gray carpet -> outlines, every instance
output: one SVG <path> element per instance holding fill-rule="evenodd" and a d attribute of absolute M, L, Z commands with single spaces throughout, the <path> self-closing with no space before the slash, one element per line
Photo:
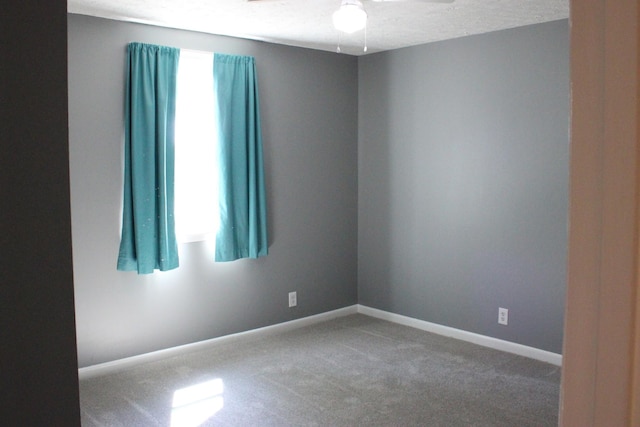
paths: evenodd
<path fill-rule="evenodd" d="M 440 426 L 557 426 L 560 374 L 559 367 L 361 315 L 351 315 L 315 325 L 270 336 L 217 345 L 210 349 L 142 365 L 114 374 L 81 380 L 80 387 L 83 426 Z"/>

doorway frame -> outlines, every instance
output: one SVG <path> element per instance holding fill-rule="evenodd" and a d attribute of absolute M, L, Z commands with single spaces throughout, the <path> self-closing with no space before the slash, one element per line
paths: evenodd
<path fill-rule="evenodd" d="M 570 0 L 571 70 L 571 120 L 569 238 L 568 270 L 560 412 L 560 426 L 640 426 L 640 292 L 638 288 L 640 211 L 639 206 L 640 182 L 639 101 L 639 9 L 637 1 Z"/>

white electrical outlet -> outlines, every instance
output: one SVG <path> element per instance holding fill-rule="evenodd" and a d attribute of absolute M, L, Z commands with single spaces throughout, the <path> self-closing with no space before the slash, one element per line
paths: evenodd
<path fill-rule="evenodd" d="M 499 308 L 498 319 L 498 323 L 502 325 L 508 325 L 508 309 L 504 308 Z"/>
<path fill-rule="evenodd" d="M 293 307 L 297 305 L 297 292 L 290 292 L 288 295 L 289 307 Z"/>

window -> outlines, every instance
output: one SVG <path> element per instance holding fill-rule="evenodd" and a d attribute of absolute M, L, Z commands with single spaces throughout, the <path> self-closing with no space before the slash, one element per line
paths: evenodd
<path fill-rule="evenodd" d="M 133 42 L 128 45 L 124 143 L 124 170 L 122 230 L 117 266 L 119 271 L 136 271 L 141 274 L 172 270 L 179 266 L 177 241 L 197 241 L 216 235 L 214 260 L 225 261 L 266 256 L 268 252 L 266 202 L 255 58 L 248 56 L 181 51 L 177 48 Z M 216 149 L 216 134 L 220 140 Z"/>
<path fill-rule="evenodd" d="M 181 50 L 177 76 L 176 98 L 175 145 L 175 207 L 176 237 L 179 242 L 189 242 L 205 240 L 214 241 L 219 226 L 218 195 L 217 134 L 213 79 L 213 53 L 196 51 Z"/>

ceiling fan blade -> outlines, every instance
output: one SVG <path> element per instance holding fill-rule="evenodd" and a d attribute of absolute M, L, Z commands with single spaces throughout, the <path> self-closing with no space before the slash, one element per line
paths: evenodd
<path fill-rule="evenodd" d="M 446 3 L 444 4 L 451 3 L 452 3 L 456 0 L 372 0 L 370 1 L 377 2 L 406 2 L 427 3 Z"/>

